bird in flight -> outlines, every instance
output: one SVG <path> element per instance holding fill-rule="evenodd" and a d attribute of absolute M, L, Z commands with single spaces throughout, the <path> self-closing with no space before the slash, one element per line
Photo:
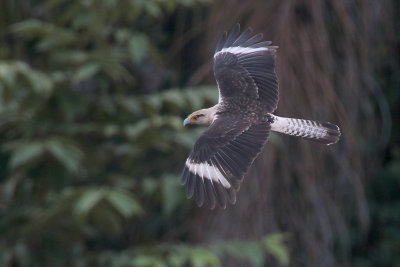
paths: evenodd
<path fill-rule="evenodd" d="M 240 26 L 238 23 L 228 35 L 226 31 L 222 36 L 217 45 L 214 56 L 214 75 L 219 89 L 219 99 L 217 104 L 213 107 L 196 111 L 189 115 L 184 121 L 184 125 L 199 125 L 208 126 L 207 130 L 200 136 L 186 161 L 181 178 L 181 184 L 186 184 L 186 194 L 189 199 L 194 195 L 196 202 L 199 207 L 206 202 L 211 210 L 217 205 L 225 210 L 228 201 L 233 205 L 236 201 L 236 194 L 244 177 L 252 163 L 261 151 L 268 138 L 271 131 L 299 137 L 329 145 L 336 143 L 339 139 L 340 133 L 339 127 L 328 122 L 320 122 L 308 120 L 281 117 L 271 114 L 276 110 L 278 103 L 278 80 L 275 69 L 275 57 L 277 46 L 271 46 L 271 41 L 262 41 L 262 33 L 252 36 L 252 30 L 248 29 L 240 34 Z"/>

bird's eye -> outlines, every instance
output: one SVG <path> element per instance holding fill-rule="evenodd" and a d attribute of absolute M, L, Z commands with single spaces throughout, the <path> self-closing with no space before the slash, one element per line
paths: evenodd
<path fill-rule="evenodd" d="M 193 120 L 197 120 L 198 118 L 198 116 L 193 116 L 192 118 Z"/>

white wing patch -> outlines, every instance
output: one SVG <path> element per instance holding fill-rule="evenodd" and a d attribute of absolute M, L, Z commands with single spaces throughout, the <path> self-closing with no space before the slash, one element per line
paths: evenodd
<path fill-rule="evenodd" d="M 218 103 L 221 103 L 223 100 L 221 93 L 221 91 L 217 80 L 216 83 L 217 81 L 218 93 Z"/>
<path fill-rule="evenodd" d="M 214 58 L 221 53 L 227 52 L 235 54 L 247 54 L 262 51 L 266 51 L 270 50 L 266 47 L 253 48 L 249 47 L 243 47 L 237 46 L 239 47 L 232 47 L 224 48 L 220 51 L 216 53 L 215 52 Z"/>
<path fill-rule="evenodd" d="M 186 161 L 186 166 L 188 167 L 189 171 L 195 174 L 195 175 L 199 175 L 202 179 L 209 179 L 215 182 L 221 183 L 225 188 L 230 188 L 231 186 L 230 184 L 224 176 L 216 166 L 207 164 L 208 163 L 196 163 L 190 162 L 188 158 Z"/>

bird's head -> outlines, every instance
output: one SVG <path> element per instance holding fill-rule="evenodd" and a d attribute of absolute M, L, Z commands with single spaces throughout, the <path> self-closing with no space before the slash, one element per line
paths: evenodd
<path fill-rule="evenodd" d="M 191 125 L 196 125 L 209 126 L 212 122 L 214 118 L 215 112 L 215 108 L 214 107 L 207 109 L 203 109 L 196 111 L 191 114 L 184 120 L 183 124 L 184 126 Z"/>

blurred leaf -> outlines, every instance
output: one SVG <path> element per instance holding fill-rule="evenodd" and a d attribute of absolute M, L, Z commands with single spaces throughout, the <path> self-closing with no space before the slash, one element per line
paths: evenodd
<path fill-rule="evenodd" d="M 230 241 L 232 242 L 226 242 L 220 244 L 220 248 L 223 252 L 228 254 L 240 260 L 245 262 L 247 261 L 252 263 L 252 266 L 262 266 L 264 262 L 265 254 L 264 256 L 264 251 L 261 246 L 260 246 L 255 242 Z"/>
<path fill-rule="evenodd" d="M 0 63 L 0 81 L 3 81 L 9 86 L 15 83 L 17 74 L 22 75 L 29 83 L 34 92 L 47 95 L 52 91 L 53 87 L 53 82 L 50 76 L 40 71 L 35 70 L 25 63 L 18 61 L 12 62 Z"/>
<path fill-rule="evenodd" d="M 142 187 L 143 193 L 149 195 L 149 194 L 153 194 L 158 187 L 159 185 L 158 181 L 156 179 L 149 177 L 144 177 L 142 181 Z"/>
<path fill-rule="evenodd" d="M 185 91 L 181 90 L 172 89 L 170 90 L 164 91 L 161 96 L 165 102 L 170 103 L 179 108 L 184 108 L 186 105 L 184 97 L 183 96 L 183 92 Z"/>
<path fill-rule="evenodd" d="M 10 86 L 14 84 L 15 82 L 16 74 L 17 74 L 14 67 L 10 64 L 6 62 L 0 62 L 0 81 L 4 82 L 7 86 Z"/>
<path fill-rule="evenodd" d="M 127 218 L 128 218 L 133 215 L 137 215 L 143 213 L 143 210 L 138 202 L 127 192 L 113 190 L 108 192 L 107 197 L 110 202 L 116 209 L 120 214 Z"/>
<path fill-rule="evenodd" d="M 96 63 L 94 62 L 90 62 L 83 65 L 77 69 L 73 77 L 73 80 L 76 82 L 82 81 L 92 77 L 100 70 L 100 66 Z"/>
<path fill-rule="evenodd" d="M 123 96 L 125 97 L 117 97 L 116 101 L 125 109 L 130 112 L 134 114 L 136 114 L 140 112 L 141 110 L 140 104 L 138 100 L 139 99 Z"/>
<path fill-rule="evenodd" d="M 148 129 L 151 127 L 151 121 L 147 119 L 143 119 L 145 120 L 142 120 L 133 125 L 128 125 L 124 127 L 125 134 L 129 137 L 133 139 L 137 138 L 138 136 L 142 134 Z"/>
<path fill-rule="evenodd" d="M 53 58 L 56 63 L 73 64 L 83 64 L 84 62 L 88 60 L 89 56 L 86 52 L 77 50 L 69 50 L 63 51 L 55 51 L 52 55 Z"/>
<path fill-rule="evenodd" d="M 132 36 L 129 42 L 129 50 L 131 55 L 134 62 L 140 62 L 147 54 L 147 50 L 149 46 L 149 43 L 147 37 L 143 34 L 137 34 L 133 36 Z"/>
<path fill-rule="evenodd" d="M 31 69 L 26 65 L 18 65 L 21 72 L 23 74 L 27 77 L 31 84 L 33 89 L 38 93 L 40 93 L 49 94 L 53 88 L 53 84 L 51 78 L 49 77 L 45 74 L 35 70 Z"/>
<path fill-rule="evenodd" d="M 91 189 L 93 190 L 88 190 L 83 192 L 83 193 L 77 200 L 73 208 L 74 212 L 80 216 L 87 216 L 87 215 L 92 209 L 95 206 L 104 198 L 104 193 L 102 189 Z"/>
<path fill-rule="evenodd" d="M 40 36 L 49 35 L 66 36 L 71 37 L 71 33 L 67 31 L 62 28 L 55 27 L 53 24 L 43 22 L 36 19 L 29 19 L 15 24 L 10 27 L 11 31 L 15 33 L 19 34 L 26 38 L 38 37 Z"/>
<path fill-rule="evenodd" d="M 169 266 L 162 260 L 162 258 L 152 255 L 137 255 L 132 262 L 133 266 L 142 267 L 165 267 Z"/>
<path fill-rule="evenodd" d="M 38 142 L 25 142 L 27 143 L 22 143 L 18 145 L 18 146 L 13 152 L 11 155 L 10 163 L 9 161 L 10 168 L 14 169 L 30 162 L 32 162 L 42 154 L 44 150 L 44 147 L 42 143 Z"/>
<path fill-rule="evenodd" d="M 190 257 L 189 257 L 191 265 L 194 267 L 211 266 L 209 267 L 216 266 L 221 266 L 221 264 L 217 256 L 211 252 L 205 249 L 199 248 L 195 248 L 197 249 L 193 249 L 190 253 Z"/>
<path fill-rule="evenodd" d="M 284 243 L 287 239 L 287 235 L 280 233 L 273 233 L 265 237 L 262 241 L 263 246 L 265 247 L 270 254 L 277 258 L 281 265 L 289 265 L 289 254 L 284 244 Z"/>
<path fill-rule="evenodd" d="M 72 172 L 76 172 L 78 171 L 83 154 L 80 150 L 80 149 L 73 145 L 62 141 L 57 139 L 51 139 L 46 142 L 46 147 L 49 151 L 61 164 L 65 166 L 66 169 Z"/>
<path fill-rule="evenodd" d="M 179 177 L 168 175 L 167 175 L 162 178 L 162 184 L 161 188 L 162 190 L 163 208 L 163 212 L 166 214 L 170 214 L 178 205 L 184 201 L 183 194 L 183 189 L 179 182 Z M 182 194 L 177 194 L 181 190 Z"/>

